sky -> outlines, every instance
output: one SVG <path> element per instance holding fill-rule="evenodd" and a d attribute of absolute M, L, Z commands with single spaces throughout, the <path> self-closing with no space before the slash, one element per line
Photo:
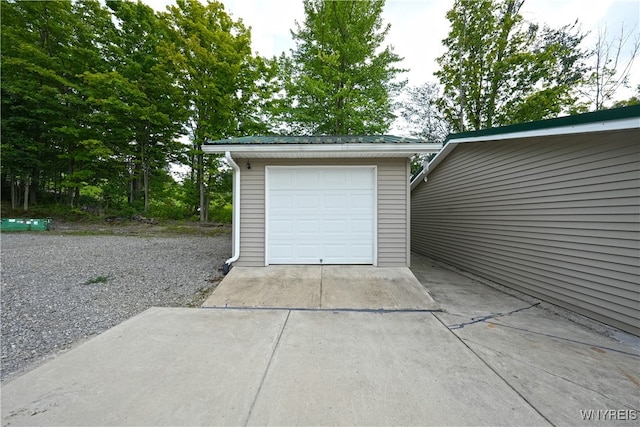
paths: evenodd
<path fill-rule="evenodd" d="M 441 41 L 446 38 L 449 30 L 449 23 L 445 15 L 453 4 L 453 0 L 387 0 L 382 18 L 392 26 L 385 42 L 393 47 L 395 52 L 405 59 L 400 66 L 411 70 L 403 76 L 413 86 L 437 81 L 433 74 L 437 68 L 436 58 L 444 53 Z M 580 20 L 582 30 L 590 33 L 582 47 L 592 47 L 599 30 L 606 26 L 609 34 L 619 34 L 623 24 L 627 32 L 633 30 L 636 36 L 640 36 L 640 0 L 526 0 L 521 12 L 525 20 L 548 25 L 555 28 Z M 302 23 L 304 19 L 302 0 L 222 0 L 226 10 L 236 21 L 240 17 L 246 26 L 251 27 L 253 50 L 266 57 L 278 56 L 294 47 L 290 32 L 297 22 Z M 631 75 L 631 87 L 635 88 L 640 82 L 640 57 L 634 63 Z M 157 10 L 163 10 L 173 0 L 142 0 Z M 619 91 L 617 99 L 626 99 L 635 93 L 633 89 Z"/>

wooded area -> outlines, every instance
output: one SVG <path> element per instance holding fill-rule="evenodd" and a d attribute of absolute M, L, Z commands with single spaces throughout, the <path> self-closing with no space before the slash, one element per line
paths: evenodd
<path fill-rule="evenodd" d="M 456 0 L 447 15 L 452 29 L 443 43 L 448 50 L 439 59 L 438 83 L 403 89 L 401 58 L 384 42 L 390 28 L 383 18 L 384 0 L 348 1 L 304 0 L 305 19 L 291 30 L 296 47 L 278 58 L 263 58 L 251 51 L 251 32 L 240 19 L 233 20 L 218 1 L 179 0 L 165 11 L 157 12 L 142 2 L 99 0 L 27 2 L 2 0 L 2 18 L 2 159 L 1 176 L 3 205 L 29 212 L 46 205 L 48 212 L 102 213 L 111 212 L 130 216 L 136 213 L 162 218 L 231 221 L 231 172 L 219 158 L 203 155 L 200 146 L 206 140 L 250 135 L 357 134 L 384 134 L 396 119 L 403 120 L 408 134 L 441 142 L 449 131 L 470 130 L 591 110 L 589 94 L 594 94 L 595 109 L 604 108 L 619 87 L 627 84 L 629 63 L 618 65 L 615 47 L 602 38 L 593 50 L 582 46 L 585 34 L 576 23 L 555 29 L 524 21 L 519 13 L 523 0 Z M 175 169 L 183 171 L 180 180 L 173 179 Z M 395 102 L 400 93 L 406 94 L 403 104 Z"/>
<path fill-rule="evenodd" d="M 158 13 L 141 2 L 89 1 L 2 2 L 2 170 L 3 198 L 9 193 L 12 206 L 55 203 L 77 208 L 85 205 L 103 210 L 152 211 L 162 217 L 162 209 L 173 211 L 173 215 L 187 217 L 197 212 L 202 197 L 201 219 L 207 219 L 209 202 L 222 209 L 229 203 L 229 178 L 217 159 L 204 157 L 198 147 L 207 138 L 220 138 L 246 133 L 260 133 L 267 130 L 259 116 L 261 101 L 269 98 L 268 83 L 274 75 L 274 67 L 251 53 L 250 34 L 241 22 L 231 20 L 220 3 L 203 4 L 195 0 L 180 0 L 166 12 Z M 186 165 L 189 171 L 180 185 L 170 175 L 171 163 Z"/>

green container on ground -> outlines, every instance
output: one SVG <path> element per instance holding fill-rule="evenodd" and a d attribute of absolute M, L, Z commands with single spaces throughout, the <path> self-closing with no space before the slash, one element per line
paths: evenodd
<path fill-rule="evenodd" d="M 47 231 L 50 229 L 51 219 L 28 219 L 2 218 L 1 221 L 0 230 L 5 231 Z"/>

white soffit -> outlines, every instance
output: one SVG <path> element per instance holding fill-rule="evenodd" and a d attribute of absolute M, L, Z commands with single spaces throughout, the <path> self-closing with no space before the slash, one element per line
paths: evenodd
<path fill-rule="evenodd" d="M 409 157 L 421 153 L 438 153 L 443 145 L 430 143 L 416 144 L 387 144 L 375 143 L 371 144 L 361 143 L 355 144 L 257 144 L 253 145 L 247 144 L 235 144 L 223 145 L 219 144 L 203 145 L 202 150 L 206 153 L 216 153 L 231 152 L 236 157 L 265 158 L 322 158 L 397 157 Z"/>

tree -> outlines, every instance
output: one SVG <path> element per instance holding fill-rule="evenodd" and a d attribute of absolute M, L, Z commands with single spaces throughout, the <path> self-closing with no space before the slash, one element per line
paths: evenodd
<path fill-rule="evenodd" d="M 435 73 L 444 89 L 444 95 L 438 104 L 447 121 L 458 131 L 473 130 L 514 123 L 554 117 L 564 111 L 568 111 L 575 101 L 574 90 L 579 83 L 586 68 L 584 61 L 587 54 L 578 47 L 584 37 L 576 23 L 553 29 L 532 24 L 526 25 L 519 12 L 525 0 L 456 0 L 453 7 L 447 14 L 451 27 L 450 33 L 443 43 L 447 48 L 447 52 L 437 59 L 440 69 Z"/>
<path fill-rule="evenodd" d="M 402 60 L 389 46 L 382 47 L 390 26 L 383 24 L 381 15 L 385 0 L 336 1 L 324 0 L 304 0 L 305 22 L 301 25 L 296 21 L 296 29 L 291 33 L 297 44 L 290 57 L 283 56 L 280 60 L 286 95 L 282 97 L 280 120 L 290 133 L 339 135 L 358 134 L 381 134 L 388 129 L 394 117 L 392 110 L 392 99 L 405 83 L 394 79 L 403 71 L 395 65 Z"/>
<path fill-rule="evenodd" d="M 191 151 L 191 166 L 196 175 L 190 181 L 196 181 L 200 202 L 200 221 L 207 221 L 211 187 L 216 175 L 217 159 L 212 156 L 204 156 L 200 146 L 208 139 L 219 139 L 237 135 L 242 127 L 244 132 L 260 125 L 254 106 L 261 104 L 253 98 L 258 94 L 261 83 L 269 80 L 269 68 L 266 63 L 252 56 L 250 41 L 250 32 L 241 21 L 233 21 L 225 11 L 222 3 L 210 1 L 205 5 L 196 0 L 178 0 L 176 6 L 172 6 L 164 17 L 172 29 L 171 42 L 166 48 L 178 71 L 176 82 L 186 102 L 188 114 L 187 127 L 192 144 Z"/>
<path fill-rule="evenodd" d="M 620 88 L 629 86 L 629 77 L 633 63 L 640 50 L 640 36 L 636 32 L 636 37 L 632 41 L 631 37 L 634 33 L 635 27 L 629 32 L 625 32 L 624 26 L 621 27 L 619 35 L 613 39 L 609 38 L 607 26 L 599 30 L 593 51 L 594 64 L 586 80 L 585 89 L 581 92 L 595 111 L 606 108 L 606 103 L 612 100 Z M 625 48 L 629 49 L 625 52 Z"/>
<path fill-rule="evenodd" d="M 404 89 L 405 99 L 399 103 L 399 112 L 403 128 L 412 136 L 424 139 L 430 142 L 439 143 L 443 142 L 450 131 L 450 127 L 441 115 L 437 108 L 437 101 L 441 95 L 437 83 L 426 83 L 420 86 L 410 86 Z"/>
<path fill-rule="evenodd" d="M 437 83 L 426 83 L 420 86 L 410 86 L 404 89 L 404 99 L 398 103 L 398 108 L 401 126 L 406 131 L 412 136 L 425 140 L 432 143 L 440 143 L 444 142 L 451 129 L 450 126 L 440 113 L 437 107 L 437 103 L 440 96 L 440 91 Z M 432 159 L 436 154 L 417 154 L 411 158 L 411 173 L 412 175 L 419 171 L 423 167 L 424 163 Z"/>
<path fill-rule="evenodd" d="M 58 190 L 67 189 L 68 201 L 71 206 L 80 188 L 96 177 L 97 164 L 105 153 L 87 125 L 89 111 L 82 94 L 82 83 L 79 74 L 86 70 L 95 71 L 106 65 L 98 50 L 105 30 L 110 24 L 109 16 L 98 1 L 72 3 L 68 1 L 50 2 L 10 2 L 2 1 L 2 129 L 3 175 L 10 181 L 13 208 L 19 198 L 15 188 L 22 186 L 24 211 L 36 200 L 36 194 L 51 186 Z"/>
<path fill-rule="evenodd" d="M 636 90 L 634 95 L 629 98 L 625 100 L 616 101 L 611 108 L 615 108 L 622 107 L 636 105 L 640 104 L 640 84 L 636 86 Z"/>
<path fill-rule="evenodd" d="M 171 62 L 163 48 L 169 29 L 164 20 L 160 19 L 150 7 L 139 2 L 108 1 L 108 6 L 112 9 L 117 28 L 110 40 L 109 53 L 111 60 L 111 71 L 99 73 L 84 72 L 84 77 L 92 105 L 95 109 L 94 125 L 102 129 L 101 136 L 108 140 L 119 161 L 118 174 L 127 183 L 129 204 L 142 198 L 144 212 L 148 210 L 150 199 L 150 181 L 153 171 L 165 168 L 169 162 L 177 157 L 182 147 L 178 141 L 187 114 L 179 89 L 175 86 L 176 73 Z"/>

